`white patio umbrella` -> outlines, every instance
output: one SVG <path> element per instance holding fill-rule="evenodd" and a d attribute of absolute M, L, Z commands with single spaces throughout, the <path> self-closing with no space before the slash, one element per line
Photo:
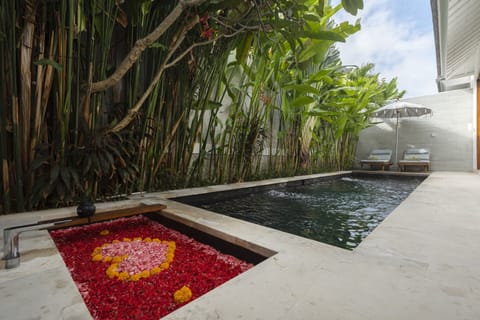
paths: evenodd
<path fill-rule="evenodd" d="M 395 154 L 395 159 L 398 163 L 398 139 L 399 135 L 398 128 L 399 118 L 408 117 L 419 117 L 423 115 L 432 115 L 432 110 L 425 106 L 419 104 L 402 101 L 396 101 L 388 104 L 380 108 L 373 113 L 372 117 L 385 119 L 392 118 L 396 118 L 396 131 Z"/>

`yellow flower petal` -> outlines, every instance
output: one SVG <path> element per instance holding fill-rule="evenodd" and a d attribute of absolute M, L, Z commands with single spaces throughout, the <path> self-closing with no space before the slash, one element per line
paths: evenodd
<path fill-rule="evenodd" d="M 141 277 L 140 274 L 133 274 L 135 275 L 131 275 L 130 278 L 131 281 L 136 281 L 140 280 Z"/>
<path fill-rule="evenodd" d="M 118 274 L 118 279 L 121 280 L 128 280 L 130 276 L 127 272 L 122 272 Z"/>
<path fill-rule="evenodd" d="M 97 254 L 92 257 L 92 261 L 101 261 L 103 260 L 103 256 L 101 254 Z"/>
<path fill-rule="evenodd" d="M 151 275 L 155 275 L 161 272 L 162 271 L 160 267 L 154 267 L 154 268 L 150 270 Z"/>
<path fill-rule="evenodd" d="M 169 266 L 169 264 L 165 262 L 161 264 L 160 267 L 162 270 L 167 269 Z"/>
<path fill-rule="evenodd" d="M 189 287 L 185 286 L 184 285 L 181 289 L 177 290 L 174 294 L 174 301 L 177 303 L 184 303 L 188 301 L 192 298 L 192 293 Z"/>

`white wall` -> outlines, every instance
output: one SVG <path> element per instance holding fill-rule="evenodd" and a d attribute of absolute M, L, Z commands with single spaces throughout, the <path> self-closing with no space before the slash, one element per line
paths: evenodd
<path fill-rule="evenodd" d="M 404 99 L 406 101 L 417 103 L 430 107 L 433 111 L 433 115 L 416 118 L 404 118 L 399 120 L 399 129 L 398 158 L 401 159 L 405 149 L 411 147 L 421 147 L 428 148 L 431 153 L 431 171 L 473 171 L 474 165 L 474 120 L 474 105 L 473 92 L 470 88 L 461 90 L 449 91 L 433 95 Z M 372 149 L 386 148 L 395 150 L 395 119 L 391 119 L 361 131 L 356 157 L 356 167 L 360 159 L 366 159 Z M 395 153 L 392 158 L 395 160 Z"/>

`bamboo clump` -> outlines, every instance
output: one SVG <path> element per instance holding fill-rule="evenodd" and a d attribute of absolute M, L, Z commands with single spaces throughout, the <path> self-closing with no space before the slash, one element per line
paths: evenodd
<path fill-rule="evenodd" d="M 119 1 L 115 0 L 67 1 L 5 0 L 0 9 L 0 104 L 1 213 L 19 212 L 28 210 L 71 205 L 81 200 L 98 200 L 139 191 L 150 191 L 343 169 L 351 167 L 359 132 L 370 124 L 368 115 L 386 100 L 401 96 L 395 81 L 385 82 L 372 72 L 374 65 L 366 65 L 348 73 L 344 72 L 334 44 L 359 30 L 359 26 L 346 23 L 336 24 L 332 19 L 333 14 L 342 9 L 342 5 L 332 8 L 320 1 L 307 1 L 297 8 L 288 1 L 241 2 L 194 0 Z M 307 9 L 310 18 L 307 23 L 301 18 Z M 285 5 L 289 6 L 291 16 L 285 15 Z M 357 10 L 349 1 L 349 12 Z"/>

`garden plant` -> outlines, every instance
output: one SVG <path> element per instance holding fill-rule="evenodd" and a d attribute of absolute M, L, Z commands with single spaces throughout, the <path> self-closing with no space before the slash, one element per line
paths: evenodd
<path fill-rule="evenodd" d="M 1 213 L 18 212 L 43 208 L 73 205 L 84 198 L 91 200 L 107 199 L 140 191 L 150 191 L 351 168 L 360 130 L 370 125 L 369 115 L 387 100 L 402 97 L 395 80 L 384 81 L 374 72 L 371 64 L 355 67 L 343 66 L 334 43 L 346 41 L 348 36 L 360 30 L 360 23 L 336 22 L 333 16 L 342 9 L 354 15 L 363 7 L 363 0 L 343 0 L 334 7 L 324 0 L 247 0 L 243 1 L 221 0 L 5 0 L 0 7 L 0 102 Z"/>

